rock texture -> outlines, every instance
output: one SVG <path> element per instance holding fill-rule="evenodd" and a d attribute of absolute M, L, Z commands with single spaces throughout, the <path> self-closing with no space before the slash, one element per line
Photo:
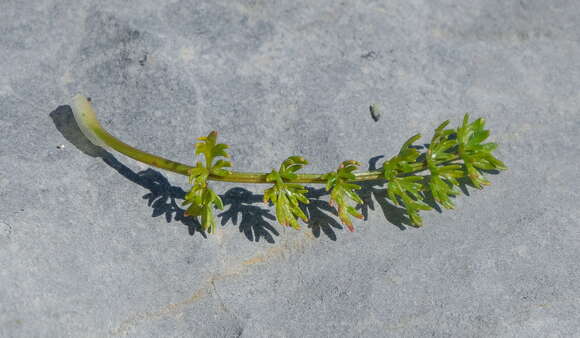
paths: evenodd
<path fill-rule="evenodd" d="M 0 337 L 92 337 L 115 336 L 152 337 L 340 337 L 344 336 L 567 337 L 580 335 L 580 220 L 579 197 L 580 135 L 580 5 L 579 1 L 370 1 L 261 1 L 28 1 L 4 0 L 0 8 Z M 418 229 L 406 226 L 398 209 L 384 204 L 384 193 L 379 186 L 365 186 L 367 221 L 356 222 L 356 233 L 347 233 L 329 210 L 320 186 L 312 186 L 311 222 L 298 231 L 277 226 L 272 209 L 260 203 L 263 186 L 214 183 L 226 202 L 217 235 L 205 236 L 178 206 L 188 185 L 184 177 L 148 168 L 118 154 L 110 154 L 90 145 L 77 131 L 67 104 L 77 91 L 91 97 L 105 127 L 127 143 L 178 161 L 192 163 L 194 139 L 216 129 L 228 144 L 237 170 L 268 171 L 288 156 L 300 153 L 311 161 L 308 172 L 330 171 L 342 160 L 353 159 L 374 165 L 378 156 L 391 156 L 415 131 L 428 135 L 445 118 L 457 125 L 465 112 L 486 117 L 500 157 L 511 169 L 490 177 L 493 185 L 481 192 L 468 188 L 469 196 L 458 196 L 456 211 L 424 212 L 426 226 Z M 376 123 L 369 114 L 370 104 L 379 104 L 382 116 Z"/>

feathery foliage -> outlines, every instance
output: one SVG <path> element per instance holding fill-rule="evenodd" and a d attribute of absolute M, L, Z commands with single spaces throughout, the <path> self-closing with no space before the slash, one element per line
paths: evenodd
<path fill-rule="evenodd" d="M 296 172 L 308 163 L 303 157 L 297 156 L 291 156 L 282 163 L 278 171 L 273 169 L 266 179 L 269 182 L 274 182 L 274 186 L 264 191 L 264 203 L 272 202 L 275 206 L 277 219 L 279 223 L 285 226 L 290 226 L 295 229 L 300 229 L 298 218 L 302 219 L 305 223 L 309 219 L 300 207 L 300 203 L 309 204 L 309 201 L 305 194 L 307 190 L 303 185 L 287 182 L 297 178 Z"/>
<path fill-rule="evenodd" d="M 425 153 L 419 152 L 420 147 L 412 145 L 421 138 L 420 134 L 414 135 L 405 142 L 397 154 L 383 163 L 379 176 L 386 181 L 387 197 L 392 203 L 404 207 L 412 224 L 419 227 L 424 223 L 419 213 L 433 208 L 424 201 L 430 193 L 435 202 L 448 209 L 455 208 L 452 198 L 459 194 L 460 178 L 468 178 L 476 188 L 480 188 L 491 183 L 482 175 L 484 170 L 505 170 L 506 166 L 491 153 L 498 147 L 495 143 L 482 143 L 489 137 L 489 131 L 484 129 L 484 120 L 481 118 L 470 123 L 467 113 L 458 129 L 448 129 L 449 121 L 444 122 L 436 128 Z M 186 215 L 200 216 L 203 229 L 214 233 L 216 225 L 213 213 L 213 208 L 223 209 L 223 204 L 220 198 L 207 184 L 207 180 L 227 177 L 232 173 L 224 168 L 232 167 L 230 162 L 216 157 L 228 157 L 226 144 L 217 144 L 217 133 L 213 132 L 206 137 L 201 137 L 195 147 L 197 155 L 202 155 L 206 158 L 205 165 L 198 161 L 195 167 L 189 170 L 189 179 L 193 187 L 187 195 L 184 204 L 189 205 Z M 297 171 L 303 168 L 308 162 L 301 156 L 292 156 L 285 160 L 278 170 L 272 170 L 266 177 L 266 181 L 275 184 L 264 191 L 264 203 L 274 203 L 278 223 L 300 230 L 299 218 L 308 223 L 308 219 L 300 204 L 308 204 L 307 189 L 302 185 L 294 182 L 300 177 Z M 320 183 L 326 183 L 326 191 L 330 191 L 330 205 L 337 209 L 339 218 L 349 231 L 355 231 L 351 217 L 363 218 L 362 214 L 356 210 L 356 205 L 364 203 L 357 192 L 361 187 L 354 183 L 358 180 L 355 172 L 360 165 L 359 161 L 343 161 L 337 170 L 319 176 Z M 425 169 L 429 174 L 420 175 Z"/>
<path fill-rule="evenodd" d="M 485 123 L 484 119 L 480 118 L 469 124 L 469 115 L 465 114 L 462 125 L 457 130 L 458 153 L 464 163 L 468 178 L 470 179 L 474 186 L 481 189 L 486 185 L 490 185 L 490 182 L 481 174 L 481 170 L 503 170 L 507 169 L 504 163 L 493 156 L 492 152 L 497 148 L 497 144 L 493 143 L 481 143 L 489 137 L 490 132 L 484 129 Z"/>
<path fill-rule="evenodd" d="M 421 137 L 419 133 L 408 139 L 400 149 L 399 153 L 383 164 L 383 173 L 384 177 L 387 181 L 387 195 L 394 204 L 404 206 L 412 222 L 418 226 L 422 225 L 422 220 L 418 212 L 421 210 L 429 210 L 432 208 L 423 202 L 424 196 L 422 192 L 423 188 L 422 182 L 424 177 L 413 175 L 411 174 L 421 168 L 421 164 L 417 160 L 421 153 L 416 149 L 411 147 L 413 143 Z"/>
<path fill-rule="evenodd" d="M 463 177 L 464 173 L 460 164 L 447 164 L 451 161 L 457 159 L 457 156 L 450 150 L 457 145 L 457 139 L 452 137 L 456 131 L 449 129 L 444 129 L 450 122 L 445 120 L 436 130 L 426 153 L 426 159 L 427 167 L 430 173 L 428 186 L 435 201 L 448 209 L 454 208 L 454 205 L 450 198 L 460 193 L 453 186 L 459 186 L 458 178 Z"/>
<path fill-rule="evenodd" d="M 186 216 L 201 216 L 201 225 L 203 230 L 214 233 L 216 229 L 216 224 L 213 212 L 213 208 L 223 209 L 223 203 L 220 197 L 208 186 L 207 182 L 210 176 L 219 177 L 225 177 L 232 173 L 225 168 L 231 167 L 231 162 L 221 159 L 214 161 L 216 157 L 221 157 L 230 158 L 225 150 L 229 147 L 226 144 L 217 144 L 217 132 L 213 131 L 206 137 L 202 137 L 198 138 L 199 142 L 195 144 L 195 155 L 203 155 L 205 158 L 205 166 L 201 161 L 196 162 L 196 166 L 189 170 L 189 183 L 193 185 L 191 189 L 186 195 L 183 205 L 189 205 L 185 213 Z"/>
<path fill-rule="evenodd" d="M 497 146 L 493 143 L 482 143 L 489 135 L 489 131 L 484 130 L 484 120 L 480 118 L 470 123 L 468 114 L 466 114 L 461 125 L 456 129 L 446 129 L 450 121 L 445 121 L 436 129 L 424 156 L 417 149 L 412 148 L 412 144 L 419 139 L 420 135 L 413 136 L 405 143 L 398 154 L 383 164 L 383 174 L 387 182 L 387 191 L 389 199 L 396 205 L 404 206 L 412 223 L 417 226 L 422 226 L 422 220 L 418 211 L 432 209 L 424 202 L 427 192 L 433 196 L 434 201 L 449 209 L 455 207 L 451 199 L 460 192 L 454 187 L 461 185 L 458 179 L 465 177 L 469 178 L 474 186 L 481 189 L 485 185 L 491 184 L 482 174 L 482 170 L 504 170 L 508 168 L 491 153 Z M 430 175 L 422 176 L 417 174 L 424 170 L 428 170 Z"/>
<path fill-rule="evenodd" d="M 453 198 L 459 194 L 460 179 L 465 177 L 469 179 L 475 187 L 480 188 L 491 183 L 483 176 L 483 171 L 507 169 L 504 163 L 491 154 L 498 146 L 494 143 L 482 143 L 489 137 L 489 131 L 484 129 L 485 121 L 481 118 L 469 123 L 469 115 L 466 114 L 461 125 L 456 129 L 448 129 L 449 121 L 444 122 L 436 128 L 426 151 L 422 154 L 413 144 L 421 138 L 420 134 L 414 135 L 405 142 L 397 154 L 383 163 L 380 175 L 386 182 L 387 196 L 392 203 L 404 207 L 412 224 L 419 227 L 424 223 L 419 212 L 432 209 L 424 200 L 430 193 L 435 202 L 448 209 L 454 208 Z M 231 167 L 231 163 L 222 159 L 214 161 L 216 157 L 228 157 L 226 144 L 217 144 L 217 133 L 213 132 L 206 137 L 201 137 L 195 147 L 197 155 L 203 155 L 206 160 L 205 165 L 199 162 L 189 172 L 189 179 L 193 187 L 187 195 L 184 204 L 189 206 L 186 215 L 200 216 L 203 229 L 214 233 L 216 225 L 213 213 L 213 208 L 223 209 L 223 204 L 219 196 L 207 186 L 207 181 L 212 178 L 224 178 L 232 173 L 224 168 Z M 275 207 L 278 223 L 300 230 L 298 219 L 309 222 L 300 204 L 309 204 L 305 186 L 293 182 L 299 178 L 297 171 L 303 168 L 308 162 L 300 156 L 292 156 L 285 160 L 278 170 L 272 170 L 266 177 L 266 181 L 275 184 L 264 192 L 264 203 L 272 202 Z M 326 183 L 326 191 L 330 192 L 330 205 L 337 209 L 339 218 L 349 231 L 355 231 L 351 217 L 363 218 L 362 214 L 356 210 L 356 205 L 364 203 L 356 192 L 362 188 L 353 182 L 357 181 L 356 171 L 361 164 L 356 161 L 343 161 L 337 170 L 320 176 L 320 181 Z M 419 175 L 426 170 L 429 174 Z"/>
<path fill-rule="evenodd" d="M 338 209 L 338 214 L 340 219 L 350 232 L 354 231 L 354 227 L 350 216 L 362 219 L 363 215 L 356 210 L 354 206 L 348 204 L 349 199 L 358 204 L 363 204 L 362 198 L 355 191 L 362 189 L 359 185 L 349 182 L 357 180 L 353 172 L 361 165 L 359 162 L 352 160 L 342 162 L 338 169 L 334 172 L 329 172 L 321 177 L 326 181 L 326 191 L 330 191 L 330 205 Z"/>
<path fill-rule="evenodd" d="M 354 228 L 351 217 L 363 218 L 355 207 L 363 202 L 357 193 L 361 187 L 354 182 L 383 180 L 386 184 L 388 201 L 405 208 L 411 222 L 417 226 L 423 225 L 420 211 L 432 209 L 425 199 L 432 195 L 433 202 L 449 209 L 454 207 L 452 199 L 459 194 L 457 187 L 467 179 L 479 190 L 490 183 L 484 176 L 484 172 L 506 170 L 506 165 L 494 156 L 493 152 L 498 146 L 494 143 L 484 143 L 490 134 L 482 117 L 471 122 L 467 113 L 457 129 L 448 128 L 449 121 L 444 122 L 436 128 L 430 143 L 424 152 L 420 152 L 421 147 L 412 146 L 420 137 L 419 133 L 407 140 L 396 155 L 384 162 L 380 170 L 365 172 L 355 172 L 361 163 L 354 161 L 344 161 L 337 170 L 322 174 L 296 174 L 308 162 L 300 156 L 291 156 L 283 162 L 278 170 L 273 170 L 269 173 L 254 173 L 236 172 L 228 170 L 232 165 L 226 152 L 227 145 L 217 143 L 217 132 L 211 132 L 208 136 L 199 138 L 195 146 L 195 155 L 202 155 L 206 161 L 197 161 L 194 167 L 150 154 L 130 146 L 105 131 L 99 123 L 89 100 L 80 94 L 74 98 L 73 110 L 81 131 L 97 146 L 107 146 L 141 162 L 188 176 L 192 188 L 186 195 L 183 204 L 188 206 L 185 215 L 201 218 L 201 225 L 204 230 L 212 233 L 216 231 L 216 223 L 213 212 L 214 208 L 223 209 L 223 201 L 207 184 L 211 180 L 246 183 L 274 183 L 264 193 L 264 203 L 272 202 L 275 206 L 277 218 L 280 224 L 299 229 L 298 218 L 307 223 L 308 219 L 300 204 L 308 204 L 307 190 L 301 183 L 326 184 L 326 190 L 330 192 L 330 204 L 336 208 L 340 219 L 351 232 Z"/>

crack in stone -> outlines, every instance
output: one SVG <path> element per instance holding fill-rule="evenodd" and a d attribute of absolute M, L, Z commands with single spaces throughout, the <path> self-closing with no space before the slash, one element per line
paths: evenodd
<path fill-rule="evenodd" d="M 265 251 L 245 260 L 225 268 L 224 272 L 213 274 L 208 278 L 201 288 L 195 291 L 193 295 L 185 300 L 175 303 L 168 304 L 157 311 L 149 312 L 139 312 L 125 320 L 115 329 L 111 331 L 111 335 L 127 335 L 130 329 L 137 326 L 141 321 L 158 319 L 170 315 L 180 315 L 185 307 L 192 304 L 213 292 L 220 303 L 221 307 L 227 312 L 230 313 L 241 323 L 240 317 L 226 306 L 223 300 L 219 294 L 215 285 L 215 282 L 231 277 L 238 276 L 248 271 L 251 266 L 276 259 L 283 258 L 288 252 L 295 251 L 304 252 L 308 242 L 313 241 L 313 236 L 309 236 L 306 232 L 304 236 L 292 241 L 286 241 L 280 246 L 266 249 Z"/>

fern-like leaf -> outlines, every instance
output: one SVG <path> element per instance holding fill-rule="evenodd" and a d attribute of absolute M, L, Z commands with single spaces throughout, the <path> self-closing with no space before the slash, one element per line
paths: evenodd
<path fill-rule="evenodd" d="M 335 172 L 331 172 L 324 175 L 322 177 L 326 182 L 326 191 L 330 191 L 330 205 L 336 208 L 340 219 L 350 232 L 354 231 L 354 227 L 350 217 L 353 216 L 362 220 L 363 215 L 355 209 L 355 206 L 349 205 L 349 199 L 357 204 L 363 204 L 362 198 L 355 191 L 362 189 L 358 184 L 348 183 L 356 178 L 352 171 L 356 170 L 361 165 L 358 161 L 343 161 Z"/>
<path fill-rule="evenodd" d="M 196 184 L 191 189 L 185 197 L 185 200 L 182 205 L 190 205 L 185 212 L 185 216 L 201 217 L 201 225 L 203 230 L 214 234 L 216 230 L 216 223 L 213 211 L 214 207 L 221 210 L 223 209 L 223 203 L 220 197 L 210 188 L 206 185 L 206 187 Z"/>
<path fill-rule="evenodd" d="M 213 211 L 214 208 L 223 209 L 223 203 L 220 197 L 208 186 L 207 182 L 210 176 L 224 177 L 232 173 L 224 168 L 231 167 L 231 162 L 221 159 L 214 162 L 215 157 L 230 157 L 225 151 L 229 146 L 217 143 L 217 132 L 213 131 L 206 137 L 202 137 L 198 138 L 199 142 L 195 144 L 195 154 L 205 156 L 205 166 L 202 162 L 198 161 L 195 166 L 189 170 L 189 182 L 194 185 L 186 195 L 183 205 L 190 205 L 185 213 L 186 216 L 201 217 L 201 226 L 204 231 L 215 233 L 216 229 L 216 223 Z"/>
<path fill-rule="evenodd" d="M 445 120 L 436 130 L 427 151 L 426 156 L 427 167 L 430 173 L 428 186 L 435 201 L 439 203 L 444 207 L 448 209 L 454 208 L 454 204 L 450 198 L 460 193 L 453 187 L 459 185 L 457 178 L 463 177 L 464 173 L 460 164 L 445 164 L 452 160 L 456 160 L 457 156 L 452 151 L 457 146 L 457 138 L 450 138 L 456 133 L 455 130 L 445 128 L 450 122 Z"/>
<path fill-rule="evenodd" d="M 264 191 L 264 203 L 272 202 L 275 206 L 277 219 L 280 224 L 286 226 L 290 226 L 295 229 L 300 229 L 298 218 L 302 219 L 305 223 L 309 219 L 300 207 L 300 203 L 309 204 L 309 201 L 305 194 L 308 190 L 303 186 L 299 184 L 288 183 L 287 181 L 297 178 L 296 171 L 300 170 L 304 165 L 308 163 L 304 158 L 297 156 L 292 156 L 285 160 L 281 165 L 278 171 L 273 170 L 267 176 L 266 180 L 269 182 L 275 182 L 273 186 Z"/>
<path fill-rule="evenodd" d="M 411 147 L 414 142 L 420 138 L 420 133 L 407 140 L 401 148 L 398 154 L 383 164 L 383 175 L 387 182 L 387 194 L 390 200 L 396 205 L 402 205 L 406 210 L 412 223 L 418 226 L 422 226 L 422 219 L 419 214 L 419 210 L 429 210 L 432 208 L 423 202 L 424 196 L 422 192 L 424 189 L 422 182 L 424 177 L 411 174 L 423 165 L 417 161 L 420 154 L 418 150 Z"/>
<path fill-rule="evenodd" d="M 475 187 L 480 189 L 491 183 L 482 175 L 481 170 L 503 170 L 507 169 L 504 163 L 496 158 L 492 153 L 498 146 L 494 143 L 481 143 L 489 137 L 489 131 L 484 129 L 485 125 L 485 120 L 481 118 L 469 123 L 469 114 L 465 114 L 462 125 L 457 130 L 458 154 L 464 162 L 465 168 L 467 175 Z"/>

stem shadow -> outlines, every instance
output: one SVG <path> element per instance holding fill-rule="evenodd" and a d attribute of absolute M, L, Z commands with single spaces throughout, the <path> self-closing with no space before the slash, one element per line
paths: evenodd
<path fill-rule="evenodd" d="M 81 132 L 75 120 L 70 106 L 64 105 L 58 107 L 49 114 L 58 131 L 72 144 L 78 149 L 89 156 L 102 159 L 107 164 L 128 180 L 150 191 L 142 197 L 147 201 L 147 205 L 153 209 L 151 217 L 158 217 L 163 216 L 168 223 L 173 221 L 180 222 L 188 228 L 188 232 L 192 236 L 198 233 L 206 239 L 207 236 L 196 218 L 184 216 L 185 209 L 181 208 L 178 201 L 184 200 L 186 193 L 181 187 L 173 186 L 160 172 L 150 168 L 140 172 L 135 172 L 117 160 L 111 153 L 100 147 L 93 145 Z M 261 202 L 260 196 L 254 195 L 249 191 L 238 186 L 229 190 L 221 196 L 225 206 L 231 206 L 228 210 L 216 216 L 221 219 L 221 224 L 225 225 L 230 219 L 235 226 L 239 217 L 241 220 L 239 226 L 240 232 L 243 232 L 249 241 L 258 241 L 262 238 L 269 242 L 274 244 L 274 237 L 279 235 L 278 231 L 267 221 L 276 219 L 267 209 L 251 204 Z"/>

